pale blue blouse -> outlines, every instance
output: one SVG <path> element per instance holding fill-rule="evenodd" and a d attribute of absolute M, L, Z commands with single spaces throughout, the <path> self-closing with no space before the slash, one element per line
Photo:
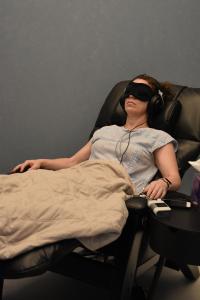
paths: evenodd
<path fill-rule="evenodd" d="M 123 157 L 122 164 L 127 171 L 132 180 L 135 185 L 136 190 L 136 194 L 141 193 L 143 189 L 153 178 L 158 170 L 154 163 L 154 159 L 153 152 L 157 149 L 171 142 L 173 143 L 175 152 L 177 150 L 178 144 L 174 138 L 164 131 L 151 128 L 138 128 L 130 132 L 129 130 L 122 126 L 112 125 L 110 126 L 106 126 L 96 131 L 91 139 L 92 145 L 91 155 L 89 159 L 114 160 L 120 162 L 122 155 Z M 130 134 L 130 143 L 127 150 L 124 155 L 123 154 L 128 145 L 129 136 Z"/>

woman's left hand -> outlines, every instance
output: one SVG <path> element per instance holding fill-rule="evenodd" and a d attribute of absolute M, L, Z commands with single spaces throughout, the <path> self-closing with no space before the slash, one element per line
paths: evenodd
<path fill-rule="evenodd" d="M 150 199 L 155 199 L 162 198 L 166 195 L 168 188 L 167 184 L 161 179 L 158 179 L 153 181 L 146 186 L 142 192 L 143 193 L 147 195 Z"/>

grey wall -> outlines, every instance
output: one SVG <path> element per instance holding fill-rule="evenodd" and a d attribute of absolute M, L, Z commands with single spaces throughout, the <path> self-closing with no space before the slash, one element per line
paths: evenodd
<path fill-rule="evenodd" d="M 161 80 L 169 80 L 173 82 L 199 87 L 199 61 L 200 45 L 199 36 L 200 2 L 195 0 L 74 0 L 1 0 L 0 5 L 0 172 L 6 172 L 10 168 L 27 158 L 69 156 L 85 143 L 92 128 L 100 107 L 107 94 L 115 83 L 120 80 L 126 79 L 143 72 L 151 74 Z"/>

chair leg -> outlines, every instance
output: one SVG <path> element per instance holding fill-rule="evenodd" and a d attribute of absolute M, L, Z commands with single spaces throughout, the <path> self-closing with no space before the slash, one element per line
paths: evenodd
<path fill-rule="evenodd" d="M 144 234 L 142 231 L 138 231 L 140 232 L 137 232 L 133 241 L 132 248 L 131 247 L 130 255 L 128 259 L 127 266 L 125 274 L 122 288 L 120 298 L 120 300 L 129 300 L 133 298 L 131 297 L 135 295 L 132 294 L 133 291 L 133 287 L 136 275 L 138 259 L 142 241 L 143 235 Z"/>
<path fill-rule="evenodd" d="M 4 279 L 2 278 L 0 278 L 0 300 L 4 299 L 3 298 L 3 289 Z"/>
<path fill-rule="evenodd" d="M 163 267 L 165 265 L 165 261 L 166 261 L 165 257 L 160 256 L 160 258 L 157 264 L 152 283 L 150 287 L 148 295 L 147 300 L 152 300 L 155 294 L 156 289 L 158 284 L 159 278 L 160 278 Z"/>
<path fill-rule="evenodd" d="M 200 274 L 199 268 L 198 266 L 188 265 L 182 265 L 184 266 L 180 266 L 180 269 L 186 278 L 193 281 L 199 278 Z"/>

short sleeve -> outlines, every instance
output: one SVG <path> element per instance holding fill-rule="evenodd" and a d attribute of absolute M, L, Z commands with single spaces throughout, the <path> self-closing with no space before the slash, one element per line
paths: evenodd
<path fill-rule="evenodd" d="M 178 149 L 178 143 L 172 136 L 167 133 L 163 131 L 159 130 L 155 137 L 154 142 L 152 146 L 152 152 L 153 152 L 157 149 L 162 147 L 168 144 L 168 143 L 172 143 L 174 147 L 174 149 L 175 153 Z"/>
<path fill-rule="evenodd" d="M 91 138 L 90 137 L 89 143 L 90 141 L 93 145 L 94 141 L 94 138 L 95 132 Z"/>
<path fill-rule="evenodd" d="M 99 137 L 99 133 L 101 129 L 97 129 L 93 134 L 94 135 L 90 138 L 89 142 L 90 141 L 93 145 L 95 142 Z"/>

